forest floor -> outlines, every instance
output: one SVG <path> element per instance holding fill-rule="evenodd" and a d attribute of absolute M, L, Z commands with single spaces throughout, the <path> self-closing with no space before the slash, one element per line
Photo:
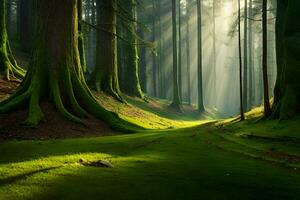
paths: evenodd
<path fill-rule="evenodd" d="M 192 128 L 125 135 L 119 135 L 103 137 L 32 141 L 3 141 L 0 146 L 0 199 L 6 200 L 15 199 L 41 199 L 45 200 L 61 199 L 65 200 L 84 199 L 131 200 L 150 199 L 209 199 L 248 200 L 258 199 L 287 200 L 300 199 L 300 118 L 286 122 L 268 121 L 256 122 L 261 113 L 257 110 L 248 115 L 248 120 L 241 123 L 233 122 L 234 119 L 217 122 L 209 122 Z"/>
<path fill-rule="evenodd" d="M 136 98 L 124 96 L 126 103 L 122 103 L 102 93 L 94 93 L 95 95 L 99 103 L 107 109 L 117 113 L 126 120 L 144 127 L 148 129 L 174 129 L 195 126 L 215 118 L 217 114 L 216 111 L 210 111 L 200 115 L 194 107 L 186 105 L 183 106 L 182 113 L 168 108 L 169 102 L 155 99 L 148 98 L 147 102 Z M 27 109 L 14 112 L 8 115 L 0 116 L 0 140 L 23 139 L 52 139 L 65 138 L 84 137 L 99 136 L 114 135 L 119 133 L 112 130 L 104 123 L 91 117 L 83 120 L 84 125 L 79 124 L 75 124 L 65 119 L 57 113 L 52 105 L 47 102 L 42 102 L 41 107 L 46 117 L 46 123 L 41 123 L 38 127 L 32 128 L 23 126 L 23 123 L 26 119 L 28 113 Z M 0 79 L 0 100 L 4 100 L 11 94 L 14 92 L 19 84 L 19 80 L 16 80 L 9 82 Z"/>
<path fill-rule="evenodd" d="M 262 108 L 257 108 L 247 113 L 245 122 L 238 122 L 235 118 L 217 121 L 213 120 L 216 114 L 211 111 L 200 117 L 192 107 L 185 106 L 183 114 L 172 110 L 168 110 L 168 102 L 161 102 L 150 98 L 148 103 L 137 99 L 126 97 L 127 104 L 119 103 L 109 97 L 95 93 L 99 102 L 108 109 L 115 111 L 128 120 L 154 130 L 142 133 L 127 135 L 117 135 L 109 129 L 105 131 L 101 125 L 101 134 L 75 135 L 64 135 L 59 138 L 62 126 L 52 130 L 53 137 L 43 136 L 43 129 L 18 129 L 11 138 L 6 138 L 0 142 L 0 200 L 23 199 L 45 200 L 61 199 L 65 200 L 84 199 L 131 200 L 150 199 L 219 199 L 242 200 L 265 199 L 279 200 L 286 199 L 292 200 L 300 199 L 300 117 L 287 121 L 270 121 L 260 120 L 262 113 Z M 57 120 L 51 123 L 61 123 L 62 118 L 53 117 Z M 100 135 L 111 135 L 106 137 L 96 137 Z M 37 135 L 30 133 L 35 131 Z M 0 135 L 6 135 L 2 131 Z"/>

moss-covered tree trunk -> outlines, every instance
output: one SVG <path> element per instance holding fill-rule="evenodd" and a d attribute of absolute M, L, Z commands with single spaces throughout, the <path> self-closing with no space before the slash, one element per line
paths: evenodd
<path fill-rule="evenodd" d="M 93 71 L 91 81 L 95 87 L 97 91 L 103 91 L 119 100 L 122 100 L 120 91 L 119 86 L 118 74 L 117 59 L 117 48 L 116 25 L 117 21 L 116 16 L 116 0 L 97 0 L 97 17 L 98 25 L 103 30 L 98 30 L 97 35 L 96 66 Z"/>
<path fill-rule="evenodd" d="M 45 117 L 39 105 L 40 101 L 51 101 L 55 106 L 59 113 L 68 119 L 77 123 L 82 123 L 81 118 L 91 115 L 108 123 L 114 128 L 129 131 L 134 130 L 137 126 L 131 124 L 119 118 L 116 114 L 107 111 L 99 105 L 88 88 L 84 79 L 80 59 L 78 47 L 78 19 L 77 0 L 39 0 L 37 3 L 37 13 L 38 15 L 36 39 L 28 72 L 20 88 L 8 99 L 0 103 L 0 113 L 7 113 L 16 109 L 29 106 L 29 114 L 26 123 L 31 126 L 35 126 L 45 119 Z"/>
<path fill-rule="evenodd" d="M 126 80 L 123 84 L 122 88 L 123 92 L 131 96 L 139 97 L 140 98 L 144 98 L 144 95 L 141 89 L 138 70 L 139 70 L 138 61 L 139 59 L 138 54 L 138 50 L 137 27 L 137 1 L 135 0 L 120 2 L 126 13 L 122 13 L 127 15 L 120 18 L 122 21 L 124 34 L 125 36 L 126 42 L 124 42 L 123 57 L 124 61 L 123 65 L 124 69 L 123 73 L 125 73 Z"/>
<path fill-rule="evenodd" d="M 300 61 L 299 57 L 300 53 L 300 14 L 299 9 L 300 5 L 300 1 L 296 0 L 277 0 L 277 20 L 276 24 L 277 60 L 277 67 L 278 72 L 276 85 L 275 90 L 275 94 L 273 110 L 273 116 L 277 118 L 286 119 L 294 116 L 299 113 L 300 109 Z"/>
<path fill-rule="evenodd" d="M 0 0 L 0 74 L 2 74 L 3 75 L 5 79 L 10 80 L 11 76 L 22 77 L 24 76 L 25 72 L 24 70 L 19 67 L 18 66 L 14 58 L 9 44 L 7 32 L 6 27 L 6 14 L 5 9 L 6 5 L 5 0 Z"/>

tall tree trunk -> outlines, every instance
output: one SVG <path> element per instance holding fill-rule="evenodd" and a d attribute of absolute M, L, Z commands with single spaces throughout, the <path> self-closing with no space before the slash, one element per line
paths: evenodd
<path fill-rule="evenodd" d="M 86 60 L 85 53 L 84 39 L 83 30 L 82 20 L 83 16 L 83 0 L 78 0 L 78 33 L 78 45 L 80 57 L 81 65 L 84 73 L 87 72 Z"/>
<path fill-rule="evenodd" d="M 202 2 L 201 0 L 197 0 L 197 18 L 198 36 L 198 56 L 197 54 L 198 60 L 198 99 L 198 109 L 201 113 L 202 112 L 206 109 L 204 108 L 203 95 L 203 86 L 202 67 Z"/>
<path fill-rule="evenodd" d="M 172 0 L 172 28 L 173 46 L 173 103 L 172 101 L 171 107 L 172 107 L 178 110 L 181 110 L 181 102 L 179 93 L 178 74 L 178 67 L 177 42 L 177 0 Z"/>
<path fill-rule="evenodd" d="M 35 46 L 32 55 L 28 72 L 23 82 L 18 90 L 6 100 L 0 103 L 0 114 L 8 113 L 20 108 L 29 106 L 28 117 L 26 124 L 31 126 L 35 126 L 45 119 L 45 117 L 39 105 L 39 101 L 51 101 L 56 108 L 63 116 L 72 121 L 78 123 L 82 123 L 81 118 L 92 115 L 108 123 L 114 128 L 120 130 L 133 131 L 137 126 L 131 124 L 121 119 L 114 113 L 107 111 L 100 106 L 87 86 L 84 79 L 80 61 L 78 46 L 78 21 L 77 0 L 67 0 L 63 1 L 59 0 L 38 0 L 37 5 L 38 20 L 37 23 L 37 32 L 35 35 Z"/>
<path fill-rule="evenodd" d="M 244 120 L 245 118 L 244 114 L 243 93 L 243 86 L 242 69 L 243 69 L 242 64 L 242 56 L 241 39 L 241 4 L 240 0 L 238 0 L 238 41 L 239 59 L 239 79 L 240 97 L 240 114 L 241 120 Z"/>
<path fill-rule="evenodd" d="M 213 59 L 213 77 L 213 85 L 212 89 L 213 89 L 214 102 L 214 106 L 216 106 L 217 94 L 217 87 L 216 83 L 217 79 L 217 68 L 216 64 L 217 60 L 216 49 L 216 4 L 217 6 L 216 1 L 217 0 L 213 0 L 213 23 L 212 21 L 213 27 Z"/>
<path fill-rule="evenodd" d="M 141 88 L 146 94 L 147 92 L 147 69 L 146 52 L 146 47 L 143 45 L 142 44 L 139 48 L 139 70 L 139 77 L 141 77 Z M 139 29 L 138 33 L 143 39 L 145 34 L 143 30 Z M 118 66 L 121 67 L 120 63 L 119 62 Z"/>
<path fill-rule="evenodd" d="M 244 110 L 247 111 L 248 111 L 248 0 L 244 0 L 244 58 L 243 75 L 243 94 Z"/>
<path fill-rule="evenodd" d="M 6 0 L 6 23 L 7 33 L 10 34 L 11 32 L 11 18 L 12 4 L 11 0 Z"/>
<path fill-rule="evenodd" d="M 279 118 L 284 119 L 290 118 L 300 113 L 300 86 L 299 82 L 300 72 L 299 70 L 300 66 L 300 58 L 299 60 L 300 47 L 299 43 L 300 39 L 300 24 L 299 26 L 300 18 L 300 14 L 298 10 L 300 6 L 300 1 L 296 0 L 277 0 L 277 11 L 276 34 L 277 48 L 276 46 L 277 54 L 277 61 L 278 63 L 277 68 L 278 74 L 275 92 L 275 99 L 274 116 Z"/>
<path fill-rule="evenodd" d="M 0 74 L 3 73 L 4 77 L 6 80 L 10 80 L 11 76 L 23 77 L 25 75 L 25 71 L 22 68 L 18 67 L 18 66 L 14 58 L 9 44 L 8 37 L 6 29 L 6 17 L 5 6 L 6 8 L 5 0 L 0 0 Z"/>
<path fill-rule="evenodd" d="M 284 49 L 285 47 L 284 42 L 285 34 L 284 36 L 287 8 L 288 1 L 280 0 L 277 1 L 276 24 L 275 28 L 276 30 L 276 50 L 277 70 L 277 74 L 275 87 L 274 92 L 273 116 L 273 117 L 278 118 L 280 117 L 281 102 L 284 92 L 284 78 L 283 73 L 284 75 L 285 61 L 285 54 Z"/>
<path fill-rule="evenodd" d="M 187 65 L 187 87 L 188 91 L 187 92 L 188 104 L 191 105 L 191 68 L 190 64 L 191 66 L 190 47 L 190 2 L 187 0 L 186 9 L 186 47 Z"/>
<path fill-rule="evenodd" d="M 162 98 L 163 98 L 165 94 L 164 95 L 163 86 L 164 88 L 163 79 L 163 73 L 162 56 L 162 25 L 161 20 L 162 22 L 161 11 L 161 1 L 159 1 L 157 2 L 157 6 L 158 24 L 158 81 L 159 89 L 158 87 L 159 97 Z"/>
<path fill-rule="evenodd" d="M 152 55 L 152 70 L 153 90 L 153 94 L 156 98 L 158 96 L 157 89 L 158 91 L 157 84 L 157 71 L 158 73 L 157 64 L 158 64 L 157 59 L 157 53 L 153 52 Z M 156 0 L 152 0 L 152 42 L 156 43 L 155 42 L 157 41 L 156 34 L 156 20 L 157 22 L 156 13 Z"/>
<path fill-rule="evenodd" d="M 22 47 L 25 52 L 29 53 L 31 50 L 31 44 L 30 40 L 31 36 L 30 21 L 30 11 L 30 1 L 28 0 L 20 0 L 20 25 L 19 31 L 20 42 Z"/>
<path fill-rule="evenodd" d="M 123 22 L 123 28 L 125 32 L 128 43 L 124 45 L 124 55 L 123 55 L 126 60 L 126 66 L 125 64 L 126 70 L 126 82 L 122 87 L 125 93 L 131 96 L 139 97 L 140 98 L 144 98 L 144 95 L 141 89 L 138 70 L 139 70 L 138 63 L 138 41 L 136 31 L 137 33 L 137 1 L 135 0 L 131 0 L 128 2 L 122 2 L 123 4 L 122 5 L 124 9 L 128 11 L 128 18 L 129 18 L 128 22 Z"/>
<path fill-rule="evenodd" d="M 248 44 L 249 50 L 248 54 L 249 56 L 249 91 L 249 97 L 248 108 L 250 108 L 253 106 L 254 92 L 253 82 L 254 76 L 254 71 L 253 58 L 254 60 L 253 53 L 254 46 L 253 37 L 253 24 L 252 20 L 249 20 L 248 40 Z M 249 18 L 252 19 L 253 17 L 253 0 L 249 0 Z"/>
<path fill-rule="evenodd" d="M 263 19 L 262 23 L 263 27 L 263 59 L 262 63 L 263 71 L 263 75 L 264 93 L 264 113 L 265 117 L 269 117 L 271 114 L 271 110 L 269 94 L 268 72 L 267 66 L 268 64 L 268 54 L 267 27 L 267 21 L 268 23 L 267 14 L 267 0 L 263 0 L 262 19 Z"/>
<path fill-rule="evenodd" d="M 98 27 L 101 27 L 102 30 L 97 30 L 96 60 L 96 65 L 92 73 L 91 77 L 91 81 L 95 87 L 97 91 L 103 91 L 121 101 L 122 99 L 120 92 L 118 77 L 117 54 L 116 22 L 116 0 L 97 0 L 97 19 Z"/>
<path fill-rule="evenodd" d="M 182 68 L 182 38 L 181 29 L 182 15 L 181 10 L 182 12 L 181 6 L 181 2 L 182 1 L 178 0 L 178 28 L 179 32 L 178 37 L 179 42 L 178 43 L 178 75 L 179 93 L 180 98 L 181 102 L 183 99 L 182 92 L 183 94 L 182 87 L 182 75 L 183 77 Z"/>

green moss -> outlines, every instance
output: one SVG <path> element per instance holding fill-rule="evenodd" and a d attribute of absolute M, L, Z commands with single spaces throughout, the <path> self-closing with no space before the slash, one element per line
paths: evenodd
<path fill-rule="evenodd" d="M 299 188 L 300 176 L 298 172 L 273 163 L 263 161 L 260 155 L 264 147 L 259 148 L 260 142 L 253 141 L 250 146 L 254 145 L 257 150 L 218 136 L 219 133 L 225 133 L 207 125 L 195 128 L 175 131 L 96 138 L 41 141 L 17 141 L 1 143 L 0 148 L 0 197 L 5 199 L 94 199 L 99 197 L 110 200 L 119 199 L 247 199 L 297 199 L 300 194 Z M 105 160 L 115 165 L 112 169 L 93 167 L 87 167 L 80 164 L 79 159 L 90 161 Z M 252 130 L 267 124 L 251 126 Z M 250 130 L 250 125 L 242 124 L 246 129 Z M 237 126 L 236 131 L 243 133 Z M 280 131 L 288 131 L 289 129 L 284 128 Z M 265 128 L 270 132 L 274 129 Z M 279 134 L 279 129 L 275 129 Z"/>

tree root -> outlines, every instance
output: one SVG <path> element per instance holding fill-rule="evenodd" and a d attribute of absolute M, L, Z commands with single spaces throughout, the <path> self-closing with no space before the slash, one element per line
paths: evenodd
<path fill-rule="evenodd" d="M 37 71 L 34 75 L 30 72 L 28 73 L 19 89 L 11 97 L 0 103 L 0 114 L 6 114 L 17 109 L 23 108 L 29 105 L 28 117 L 24 123 L 25 126 L 34 127 L 38 125 L 41 122 L 45 121 L 45 117 L 39 104 L 46 96 L 50 97 L 58 112 L 67 119 L 76 123 L 84 124 L 82 120 L 83 117 L 88 117 L 91 115 L 109 124 L 112 129 L 124 132 L 136 132 L 141 130 L 145 130 L 144 128 L 126 121 L 119 116 L 118 114 L 108 111 L 99 105 L 84 81 L 81 80 L 79 75 L 75 72 L 71 74 L 68 69 L 60 74 L 63 78 L 59 79 L 58 75 L 54 73 L 48 73 L 48 82 L 42 74 Z M 48 94 L 46 93 L 50 90 Z"/>

